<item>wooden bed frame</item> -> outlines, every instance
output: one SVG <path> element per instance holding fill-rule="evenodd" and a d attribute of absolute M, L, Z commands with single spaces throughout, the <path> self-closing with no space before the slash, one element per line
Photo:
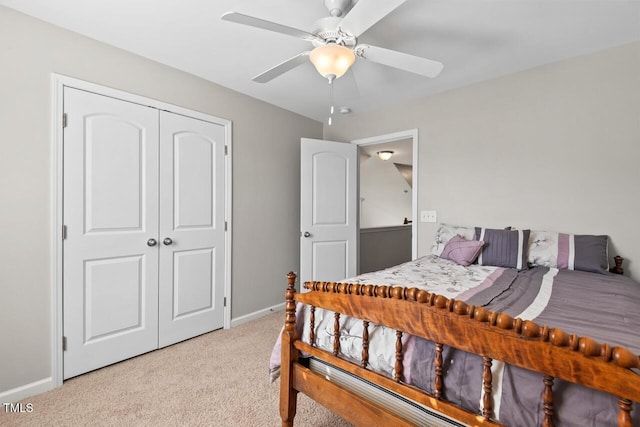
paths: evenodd
<path fill-rule="evenodd" d="M 619 427 L 632 427 L 632 402 L 640 402 L 640 375 L 630 369 L 640 369 L 640 357 L 626 349 L 599 343 L 589 338 L 569 334 L 563 331 L 495 312 L 413 288 L 321 282 L 305 282 L 306 293 L 295 293 L 296 274 L 289 272 L 286 294 L 285 325 L 282 335 L 282 352 L 280 398 L 280 411 L 283 426 L 293 426 L 298 392 L 302 392 L 350 422 L 359 425 L 384 425 L 403 426 L 414 425 L 402 417 L 328 380 L 306 367 L 299 355 L 303 352 L 469 425 L 488 426 L 502 425 L 493 420 L 492 382 L 491 365 L 494 359 L 543 374 L 544 426 L 552 426 L 555 409 L 552 386 L 555 377 L 617 396 L 619 409 L 618 422 Z M 340 314 L 364 320 L 362 365 L 358 365 L 338 357 L 340 342 L 335 339 L 333 354 L 301 341 L 296 332 L 296 301 L 312 306 L 310 324 L 313 332 L 315 306 L 335 312 L 336 337 L 338 333 Z M 483 357 L 483 414 L 475 414 L 442 399 L 443 390 L 442 345 L 454 347 Z M 436 342 L 434 396 L 401 382 L 403 352 L 401 338 L 404 332 Z M 395 378 L 390 378 L 367 369 L 368 359 L 368 322 L 393 328 L 397 331 Z"/>

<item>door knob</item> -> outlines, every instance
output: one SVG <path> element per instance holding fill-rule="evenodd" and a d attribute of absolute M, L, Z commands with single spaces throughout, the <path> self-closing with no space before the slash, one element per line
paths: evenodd
<path fill-rule="evenodd" d="M 166 246 L 171 245 L 173 242 L 171 238 L 168 237 L 163 240 L 163 244 Z"/>
<path fill-rule="evenodd" d="M 307 231 L 305 231 L 303 235 L 306 239 L 307 238 L 311 236 L 311 233 Z"/>
<path fill-rule="evenodd" d="M 147 245 L 151 247 L 155 246 L 157 243 L 157 241 L 153 238 L 151 238 L 147 240 Z"/>

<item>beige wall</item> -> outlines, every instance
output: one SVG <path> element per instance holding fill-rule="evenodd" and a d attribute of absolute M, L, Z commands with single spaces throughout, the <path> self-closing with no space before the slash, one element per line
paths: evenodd
<path fill-rule="evenodd" d="M 511 226 L 583 234 L 607 234 L 611 238 L 610 255 L 619 254 L 626 258 L 625 269 L 635 280 L 640 280 L 640 228 L 637 223 L 640 213 L 640 42 L 502 77 L 369 114 L 357 115 L 324 128 L 325 139 L 346 141 L 415 128 L 419 128 L 419 210 L 437 210 L 439 221 L 457 224 L 499 227 Z M 436 225 L 419 223 L 419 254 L 428 253 Z"/>
<path fill-rule="evenodd" d="M 359 170 L 360 210 L 360 228 L 384 227 L 402 225 L 404 218 L 412 219 L 412 188 L 393 163 L 393 160 L 383 161 L 374 155 L 366 159 L 360 158 Z M 404 144 L 411 146 L 412 140 Z"/>
<path fill-rule="evenodd" d="M 321 124 L 179 71 L 36 20 L 0 6 L 0 165 L 0 229 L 3 243 L 0 247 L 0 324 L 2 328 L 2 341 L 0 345 L 0 393 L 50 377 L 51 278 L 51 204 L 52 190 L 51 73 L 58 73 L 126 91 L 227 119 L 233 121 L 233 216 L 232 317 L 236 318 L 283 302 L 286 271 L 298 269 L 299 237 L 299 137 L 319 138 L 323 134 Z"/>

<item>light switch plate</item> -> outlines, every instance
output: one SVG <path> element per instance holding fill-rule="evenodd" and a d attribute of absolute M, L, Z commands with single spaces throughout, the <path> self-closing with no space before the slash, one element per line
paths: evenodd
<path fill-rule="evenodd" d="M 437 220 L 437 216 L 436 211 L 432 210 L 421 211 L 421 222 L 435 223 Z"/>

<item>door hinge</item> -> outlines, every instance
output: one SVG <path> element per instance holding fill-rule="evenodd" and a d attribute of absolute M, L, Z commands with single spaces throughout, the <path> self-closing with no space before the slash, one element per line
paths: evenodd
<path fill-rule="evenodd" d="M 64 241 L 67 237 L 67 227 L 68 226 L 64 225 L 62 227 L 62 238 Z"/>
<path fill-rule="evenodd" d="M 67 113 L 63 113 L 62 120 L 62 127 L 65 128 L 67 127 Z"/>
<path fill-rule="evenodd" d="M 68 337 L 64 336 L 62 338 L 62 350 L 65 351 L 67 350 L 67 338 Z"/>
<path fill-rule="evenodd" d="M 228 147 L 226 144 L 224 147 L 224 154 L 227 155 L 228 155 Z"/>
<path fill-rule="evenodd" d="M 228 225 L 227 221 L 225 221 L 224 226 L 224 231 L 227 231 L 228 227 Z"/>
<path fill-rule="evenodd" d="M 227 297 L 224 297 L 223 302 L 223 306 L 226 307 L 227 305 Z"/>

